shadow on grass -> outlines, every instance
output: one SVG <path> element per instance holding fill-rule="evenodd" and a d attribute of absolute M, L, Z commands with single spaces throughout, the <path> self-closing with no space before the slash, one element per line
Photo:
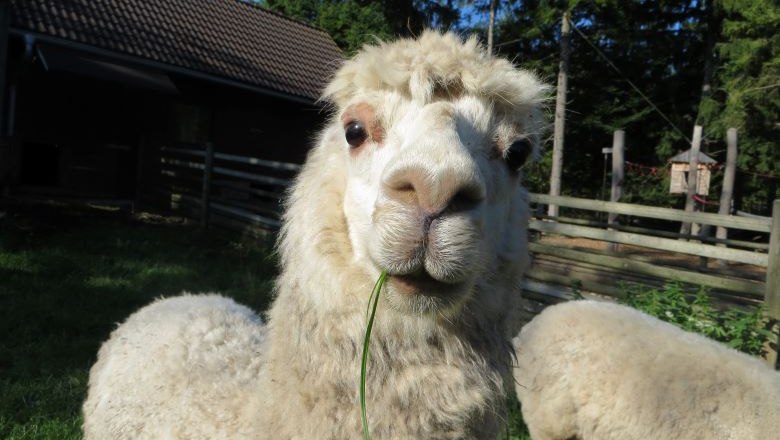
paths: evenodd
<path fill-rule="evenodd" d="M 58 206 L 0 206 L 0 362 L 0 438 L 80 438 L 80 406 L 85 394 L 88 369 L 94 361 L 98 348 L 117 324 L 138 308 L 161 296 L 171 296 L 183 292 L 217 292 L 229 296 L 259 312 L 265 310 L 270 302 L 273 279 L 276 275 L 276 263 L 269 240 L 249 240 L 219 231 L 204 231 L 197 227 L 153 216 L 131 217 L 120 212 Z"/>

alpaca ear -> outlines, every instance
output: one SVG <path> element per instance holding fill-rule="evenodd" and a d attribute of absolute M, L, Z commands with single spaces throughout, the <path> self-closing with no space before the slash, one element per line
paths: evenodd
<path fill-rule="evenodd" d="M 527 138 L 519 138 L 511 143 L 504 153 L 504 158 L 509 168 L 513 171 L 518 171 L 528 160 L 532 155 L 534 149 L 531 140 Z"/>

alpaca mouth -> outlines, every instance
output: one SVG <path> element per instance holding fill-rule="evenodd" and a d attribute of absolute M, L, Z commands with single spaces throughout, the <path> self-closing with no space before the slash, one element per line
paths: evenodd
<path fill-rule="evenodd" d="M 452 289 L 452 285 L 435 279 L 426 272 L 406 275 L 391 275 L 390 279 L 395 285 L 398 290 L 398 293 L 411 294 L 426 292 L 427 293 L 442 293 L 447 290 Z"/>
<path fill-rule="evenodd" d="M 437 315 L 441 314 L 452 315 L 456 314 L 470 290 L 470 283 L 466 281 L 451 282 L 438 280 L 424 270 L 408 274 L 392 274 L 388 277 L 386 298 L 391 308 L 401 313 L 419 316 L 426 315 Z"/>
<path fill-rule="evenodd" d="M 393 275 L 391 273 L 390 281 L 394 286 L 394 290 L 400 294 L 409 295 L 415 295 L 419 294 L 434 295 L 443 294 L 454 289 L 456 284 L 440 281 L 434 278 L 424 270 L 413 274 Z"/>

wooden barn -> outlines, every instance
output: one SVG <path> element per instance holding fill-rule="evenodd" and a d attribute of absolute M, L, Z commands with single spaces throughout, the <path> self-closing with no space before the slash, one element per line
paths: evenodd
<path fill-rule="evenodd" d="M 339 49 L 325 32 L 240 0 L 12 0 L 0 2 L 0 186 L 3 194 L 43 193 L 75 198 L 137 200 L 160 191 L 161 151 L 188 148 L 199 150 L 208 145 L 221 154 L 300 164 L 305 156 L 313 134 L 327 115 L 316 101 L 322 88 L 343 57 Z"/>

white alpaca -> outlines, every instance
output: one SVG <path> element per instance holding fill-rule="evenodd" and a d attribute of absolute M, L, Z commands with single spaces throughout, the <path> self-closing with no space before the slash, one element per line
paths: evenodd
<path fill-rule="evenodd" d="M 699 335 L 691 333 L 625 306 L 591 301 L 576 301 L 550 307 L 525 326 L 515 341 L 518 365 L 515 370 L 516 390 L 522 405 L 522 413 L 534 440 L 642 440 L 653 439 L 676 440 L 753 440 L 774 439 L 780 437 L 780 373 L 770 369 L 761 361 Z"/>
<path fill-rule="evenodd" d="M 289 197 L 280 242 L 282 272 L 277 283 L 277 295 L 264 328 L 249 312 L 226 299 L 189 297 L 159 301 L 139 311 L 117 329 L 102 349 L 91 372 L 89 394 L 84 406 L 85 430 L 87 439 L 126 438 L 204 438 L 345 439 L 362 435 L 358 397 L 361 347 L 366 325 L 366 307 L 373 285 L 382 269 L 390 274 L 380 298 L 372 339 L 368 376 L 367 405 L 371 435 L 376 439 L 493 439 L 504 422 L 505 380 L 511 380 L 511 336 L 517 333 L 518 281 L 528 262 L 526 237 L 527 197 L 519 182 L 519 169 L 538 140 L 541 121 L 538 110 L 545 88 L 530 74 L 514 69 L 509 62 L 486 55 L 473 38 L 464 43 L 455 35 L 426 32 L 418 40 L 404 40 L 365 48 L 342 66 L 324 93 L 335 106 L 335 114 L 308 158 Z"/>

